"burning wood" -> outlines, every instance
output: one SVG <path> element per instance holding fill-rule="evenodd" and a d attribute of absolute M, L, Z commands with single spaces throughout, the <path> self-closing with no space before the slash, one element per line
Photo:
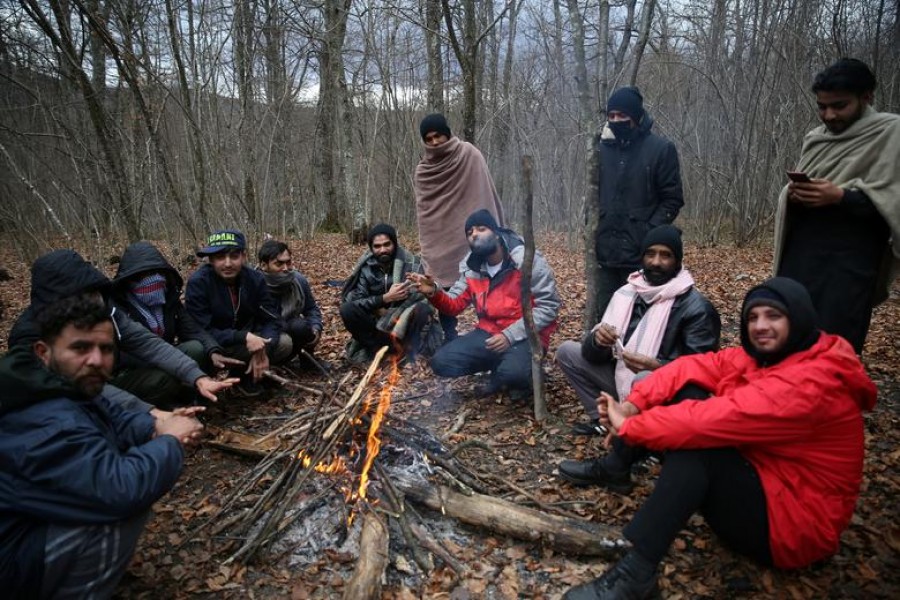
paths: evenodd
<path fill-rule="evenodd" d="M 293 561 L 312 562 L 326 548 L 358 556 L 356 571 L 345 589 L 345 598 L 377 598 L 388 559 L 389 524 L 398 529 L 411 557 L 423 573 L 433 570 L 435 557 L 458 574 L 466 568 L 429 530 L 428 524 L 406 503 L 410 501 L 472 525 L 570 553 L 609 556 L 622 551 L 622 542 L 612 529 L 582 520 L 521 506 L 493 497 L 505 488 L 533 501 L 534 505 L 561 513 L 559 509 L 543 507 L 534 496 L 503 478 L 471 470 L 433 434 L 420 426 L 387 415 L 400 372 L 395 359 L 386 378 L 376 376 L 387 349 L 383 348 L 349 395 L 349 375 L 329 391 L 310 395 L 316 403 L 297 412 L 269 434 L 257 437 L 219 431 L 215 445 L 262 457 L 257 467 L 241 480 L 217 512 L 191 534 L 190 539 L 214 523 L 213 535 L 228 533 L 224 551 L 231 554 L 226 562 L 249 562 L 267 553 L 291 554 Z M 362 509 L 365 516 L 356 524 L 354 518 Z M 303 390 L 285 379 L 282 385 Z"/>

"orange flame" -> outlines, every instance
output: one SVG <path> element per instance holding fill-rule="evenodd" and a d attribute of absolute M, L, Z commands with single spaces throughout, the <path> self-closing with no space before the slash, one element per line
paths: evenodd
<path fill-rule="evenodd" d="M 341 455 L 334 455 L 330 462 L 321 461 L 313 467 L 316 472 L 330 474 L 349 472 L 345 460 Z M 312 457 L 307 454 L 305 450 L 301 450 L 298 454 L 298 458 L 302 463 L 303 468 L 309 468 L 312 464 Z"/>
<path fill-rule="evenodd" d="M 381 391 L 376 411 L 371 420 L 366 446 L 367 450 L 366 459 L 361 473 L 358 494 L 359 498 L 366 499 L 367 489 L 369 481 L 369 471 L 380 449 L 381 443 L 378 433 L 384 418 L 390 406 L 391 396 L 400 376 L 399 361 L 399 355 L 395 355 L 392 362 L 392 366 L 387 383 Z"/>

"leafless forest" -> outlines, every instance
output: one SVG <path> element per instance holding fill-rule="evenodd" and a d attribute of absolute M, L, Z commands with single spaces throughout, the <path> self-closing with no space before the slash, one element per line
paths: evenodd
<path fill-rule="evenodd" d="M 417 122 L 429 111 L 445 111 L 456 134 L 475 142 L 486 155 L 512 224 L 521 225 L 521 155 L 534 157 L 535 227 L 571 231 L 573 244 L 584 224 L 590 149 L 608 91 L 621 84 L 639 84 L 658 131 L 674 140 L 680 150 L 687 201 L 683 221 L 697 242 L 753 241 L 770 232 L 772 208 L 785 171 L 797 157 L 802 136 L 817 120 L 809 87 L 813 74 L 839 56 L 855 56 L 871 64 L 879 76 L 878 109 L 900 111 L 900 0 L 617 0 L 396 0 L 1 0 L 0 21 L 0 232 L 12 236 L 26 260 L 61 239 L 153 238 L 189 245 L 210 228 L 229 225 L 281 235 L 307 236 L 318 230 L 351 232 L 383 219 L 410 231 L 415 222 L 411 176 L 421 151 Z"/>

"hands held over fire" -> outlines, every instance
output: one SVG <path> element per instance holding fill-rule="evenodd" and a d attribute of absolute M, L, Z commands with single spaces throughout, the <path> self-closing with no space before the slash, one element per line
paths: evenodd
<path fill-rule="evenodd" d="M 437 290 L 437 285 L 433 278 L 429 275 L 425 275 L 418 273 L 408 273 L 407 278 L 408 282 L 415 286 L 419 292 L 428 297 L 433 296 Z"/>
<path fill-rule="evenodd" d="M 165 435 L 172 435 L 184 446 L 196 446 L 202 437 L 203 426 L 197 418 L 197 414 L 204 411 L 205 407 L 193 406 L 191 407 L 177 408 L 173 412 L 153 411 L 155 422 L 154 437 Z"/>

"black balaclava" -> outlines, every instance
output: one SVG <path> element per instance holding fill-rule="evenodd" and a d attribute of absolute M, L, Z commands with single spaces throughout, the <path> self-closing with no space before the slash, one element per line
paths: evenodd
<path fill-rule="evenodd" d="M 449 138 L 452 137 L 451 131 L 444 115 L 437 113 L 433 113 L 424 117 L 420 124 L 420 134 L 423 141 L 428 133 L 433 131 L 445 135 Z"/>
<path fill-rule="evenodd" d="M 653 271 L 643 267 L 642 272 L 646 281 L 654 286 L 663 285 L 675 277 L 682 268 L 683 246 L 680 229 L 672 225 L 661 225 L 652 229 L 646 234 L 642 244 L 641 251 L 642 256 L 652 245 L 663 245 L 671 250 L 676 259 L 676 265 L 672 271 Z"/>
<path fill-rule="evenodd" d="M 744 298 L 741 311 L 740 335 L 742 348 L 761 365 L 768 366 L 776 364 L 791 355 L 809 348 L 819 339 L 818 317 L 809 294 L 803 285 L 792 279 L 784 277 L 774 277 L 751 289 Z M 789 320 L 790 326 L 787 343 L 776 353 L 762 353 L 755 349 L 749 341 L 747 319 L 750 309 L 761 305 L 773 307 L 785 313 Z"/>
<path fill-rule="evenodd" d="M 368 245 L 371 252 L 374 238 L 379 235 L 387 235 L 391 241 L 394 249 L 392 255 L 381 255 L 375 258 L 382 266 L 389 265 L 394 259 L 397 253 L 399 247 L 397 239 L 397 234 L 395 228 L 385 223 L 381 223 L 372 227 L 369 231 L 367 237 Z"/>

